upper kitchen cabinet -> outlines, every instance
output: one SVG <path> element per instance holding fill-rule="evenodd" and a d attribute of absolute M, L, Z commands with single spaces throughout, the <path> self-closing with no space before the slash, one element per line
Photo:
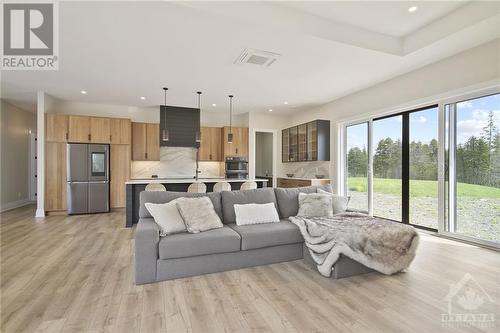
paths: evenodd
<path fill-rule="evenodd" d="M 131 123 L 130 119 L 110 118 L 110 144 L 125 144 L 127 145 L 131 143 Z"/>
<path fill-rule="evenodd" d="M 202 127 L 200 133 L 201 131 L 201 139 L 199 151 L 199 161 L 223 161 L 222 150 L 222 128 L 214 127 Z"/>
<path fill-rule="evenodd" d="M 161 146 L 180 147 L 199 147 L 200 143 L 196 140 L 200 131 L 200 111 L 198 108 L 194 108 L 171 106 L 160 106 L 160 125 L 161 130 L 168 134 L 168 140 L 163 140 L 160 142 Z"/>
<path fill-rule="evenodd" d="M 68 117 L 68 142 L 77 143 L 81 142 L 86 143 L 90 142 L 91 137 L 90 130 L 90 117 L 84 116 L 74 116 L 72 115 Z"/>
<path fill-rule="evenodd" d="M 160 160 L 159 134 L 159 124 L 149 123 L 140 123 L 132 122 L 132 160 L 139 161 Z"/>
<path fill-rule="evenodd" d="M 285 129 L 282 132 L 282 162 L 288 162 L 317 161 L 330 161 L 330 121 L 326 120 L 316 120 L 305 124 Z"/>
<path fill-rule="evenodd" d="M 90 137 L 89 141 L 92 143 L 98 143 L 105 144 L 110 143 L 110 118 L 106 118 L 90 117 Z"/>
<path fill-rule="evenodd" d="M 248 157 L 248 139 L 249 133 L 248 128 L 240 127 L 232 127 L 231 130 L 233 134 L 233 143 L 227 143 L 227 137 L 229 133 L 229 127 L 224 127 L 223 131 L 224 153 L 224 157 L 231 156 Z"/>
<path fill-rule="evenodd" d="M 45 131 L 46 142 L 67 142 L 68 138 L 68 116 L 66 115 L 54 113 L 45 113 L 45 122 L 46 124 Z"/>

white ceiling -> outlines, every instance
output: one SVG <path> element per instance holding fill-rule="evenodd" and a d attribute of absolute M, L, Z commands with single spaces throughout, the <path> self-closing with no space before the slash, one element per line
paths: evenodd
<path fill-rule="evenodd" d="M 271 108 L 277 112 L 295 111 L 324 103 L 500 37 L 500 9 L 497 3 L 477 3 L 464 4 L 453 2 L 430 3 L 418 1 L 418 12 L 408 13 L 407 8 L 410 3 L 367 2 L 359 3 L 337 3 L 189 2 L 60 2 L 60 63 L 58 71 L 2 71 L 2 97 L 24 108 L 34 108 L 36 91 L 41 90 L 63 100 L 138 106 L 163 105 L 163 86 L 169 87 L 168 105 L 196 106 L 196 91 L 202 90 L 205 110 L 227 111 L 227 94 L 234 94 L 235 112 L 264 111 Z M 280 53 L 281 57 L 268 68 L 234 65 L 234 61 L 246 47 Z M 88 95 L 81 95 L 80 90 L 88 90 Z"/>

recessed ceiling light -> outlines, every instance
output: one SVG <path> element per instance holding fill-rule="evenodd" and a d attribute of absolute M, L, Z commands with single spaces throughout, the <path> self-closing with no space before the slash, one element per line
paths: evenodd
<path fill-rule="evenodd" d="M 413 12 L 417 11 L 418 7 L 417 6 L 413 6 L 408 8 L 408 12 L 412 13 Z"/>
<path fill-rule="evenodd" d="M 140 97 L 141 100 L 145 100 L 147 98 L 143 96 Z"/>
<path fill-rule="evenodd" d="M 81 94 L 87 94 L 87 91 L 83 90 L 82 89 Z"/>
<path fill-rule="evenodd" d="M 214 107 L 217 105 L 214 103 L 211 105 Z"/>
<path fill-rule="evenodd" d="M 271 112 L 274 110 L 272 109 L 267 110 L 270 112 Z"/>
<path fill-rule="evenodd" d="M 288 105 L 288 102 L 286 101 L 283 102 L 285 103 L 283 104 Z"/>

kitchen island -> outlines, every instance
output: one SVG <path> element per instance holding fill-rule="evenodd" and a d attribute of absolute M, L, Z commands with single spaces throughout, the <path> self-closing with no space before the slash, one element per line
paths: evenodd
<path fill-rule="evenodd" d="M 138 221 L 139 207 L 139 198 L 140 192 L 144 191 L 147 184 L 154 183 L 159 183 L 164 185 L 168 191 L 183 192 L 187 192 L 189 185 L 196 181 L 194 178 L 149 178 L 145 179 L 132 179 L 126 182 L 126 227 L 130 227 Z M 228 182 L 231 186 L 231 190 L 239 190 L 242 184 L 247 181 L 256 181 L 258 188 L 267 187 L 268 179 L 236 179 L 214 178 L 199 178 L 197 182 L 203 182 L 207 188 L 207 192 L 212 192 L 214 185 L 218 182 Z"/>

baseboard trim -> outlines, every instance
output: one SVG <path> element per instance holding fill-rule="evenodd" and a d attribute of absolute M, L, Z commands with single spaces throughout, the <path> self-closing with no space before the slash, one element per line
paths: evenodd
<path fill-rule="evenodd" d="M 21 199 L 23 200 L 19 200 L 3 204 L 2 206 L 1 204 L 0 212 L 4 212 L 17 208 L 25 206 L 31 204 L 35 203 L 34 202 L 27 199 Z"/>

